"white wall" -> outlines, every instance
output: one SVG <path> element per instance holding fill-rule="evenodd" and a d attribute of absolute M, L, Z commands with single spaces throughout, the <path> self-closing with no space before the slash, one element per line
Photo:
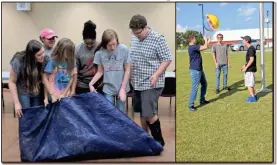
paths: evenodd
<path fill-rule="evenodd" d="M 52 28 L 60 38 L 65 37 L 70 38 L 76 45 L 82 41 L 82 33 L 84 22 L 91 20 L 97 24 L 97 39 L 100 41 L 103 31 L 109 28 L 113 29 L 118 33 L 120 42 L 129 46 L 131 36 L 131 32 L 128 25 L 132 16 L 136 14 L 141 14 L 145 16 L 152 29 L 161 33 L 165 36 L 171 50 L 174 59 L 168 69 L 171 71 L 175 69 L 175 3 L 31 3 L 31 12 L 16 11 L 16 3 L 2 3 L 2 26 L 3 30 L 2 37 L 2 70 L 6 72 L 9 68 L 9 62 L 16 51 L 20 51 L 24 49 L 28 41 L 32 39 L 38 39 L 40 30 L 47 27 Z"/>

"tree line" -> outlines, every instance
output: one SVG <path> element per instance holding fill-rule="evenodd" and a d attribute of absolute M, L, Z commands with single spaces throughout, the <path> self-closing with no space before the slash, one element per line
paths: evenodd
<path fill-rule="evenodd" d="M 192 35 L 196 36 L 196 44 L 202 44 L 200 45 L 204 44 L 204 42 L 201 32 L 196 31 L 192 30 L 187 30 L 187 31 L 183 33 L 184 32 L 176 32 L 176 49 L 182 49 L 187 47 L 188 45 L 187 39 L 190 34 L 194 34 Z"/>

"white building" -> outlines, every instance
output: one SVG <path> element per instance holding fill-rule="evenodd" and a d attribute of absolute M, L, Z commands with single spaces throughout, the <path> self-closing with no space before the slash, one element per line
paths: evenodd
<path fill-rule="evenodd" d="M 215 42 L 217 42 L 217 37 L 216 39 L 217 34 L 222 33 L 224 37 L 223 39 L 224 43 L 228 44 L 232 44 L 237 42 L 243 39 L 240 38 L 247 35 L 249 36 L 253 39 L 260 39 L 260 33 L 259 28 L 255 28 L 257 29 L 246 29 L 230 30 L 218 31 L 212 36 L 210 44 L 212 44 Z M 264 38 L 266 42 L 272 42 L 272 28 L 264 28 Z"/>

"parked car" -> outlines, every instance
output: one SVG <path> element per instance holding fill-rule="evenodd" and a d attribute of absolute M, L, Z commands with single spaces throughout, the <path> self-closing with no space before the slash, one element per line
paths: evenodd
<path fill-rule="evenodd" d="M 239 41 L 236 43 L 231 45 L 230 47 L 232 51 L 243 51 L 247 50 L 247 48 L 243 43 L 241 39 L 240 41 Z M 260 41 L 259 39 L 257 40 L 252 40 L 251 45 L 253 45 L 257 51 L 258 50 L 260 49 Z"/>

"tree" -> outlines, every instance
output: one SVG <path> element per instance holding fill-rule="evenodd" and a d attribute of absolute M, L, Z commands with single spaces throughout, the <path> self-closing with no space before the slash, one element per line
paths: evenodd
<path fill-rule="evenodd" d="M 192 34 L 193 35 L 196 37 L 196 42 L 197 46 L 199 43 L 200 45 L 204 44 L 204 40 L 203 39 L 202 34 L 197 31 L 192 30 L 188 30 L 183 34 L 183 38 L 185 39 L 184 45 L 188 46 L 189 43 L 188 43 L 186 39 L 188 38 L 188 36 Z"/>
<path fill-rule="evenodd" d="M 183 37 L 183 33 L 181 32 L 176 32 L 176 47 L 177 45 L 176 49 L 178 49 L 183 43 L 184 45 L 185 39 Z"/>

